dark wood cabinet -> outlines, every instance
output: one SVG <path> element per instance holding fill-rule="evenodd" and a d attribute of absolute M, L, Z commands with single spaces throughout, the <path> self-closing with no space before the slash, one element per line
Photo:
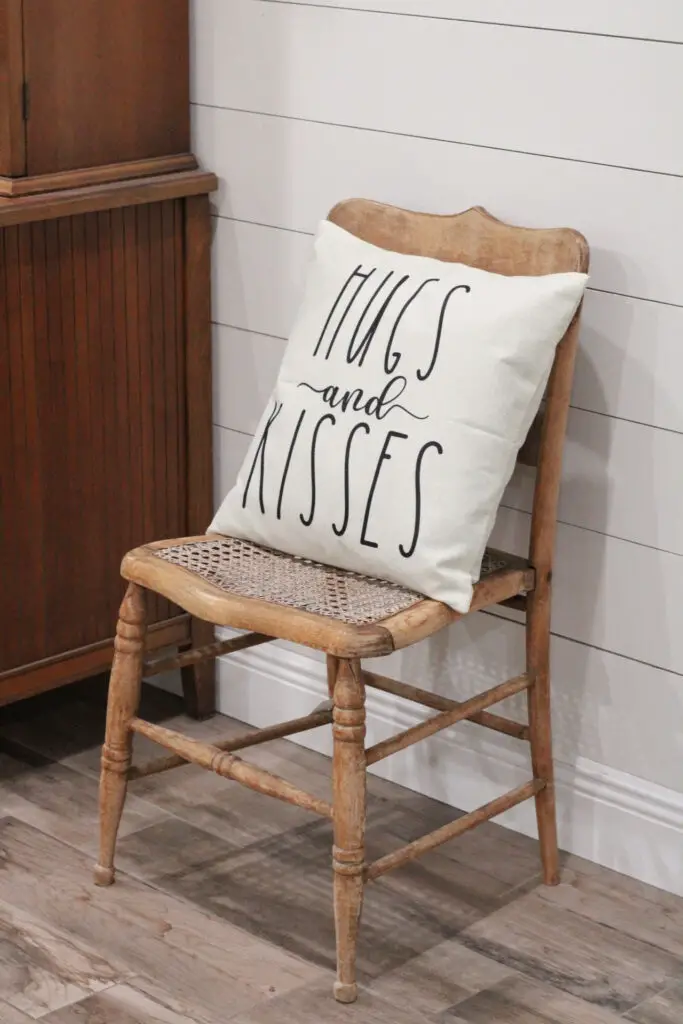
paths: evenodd
<path fill-rule="evenodd" d="M 189 149 L 188 0 L 0 0 L 0 631 L 0 704 L 102 670 L 111 660 L 113 631 L 122 590 L 117 568 L 125 551 L 145 540 L 203 532 L 211 517 L 210 312 L 209 281 L 210 216 L 208 194 L 215 186 L 213 175 L 198 170 Z M 152 607 L 150 646 L 185 645 L 206 628 L 159 599 Z M 204 674 L 197 689 L 187 680 L 196 713 L 211 711 L 211 679 Z"/>
<path fill-rule="evenodd" d="M 68 184 L 120 179 L 161 170 L 185 169 L 197 166 L 190 152 L 188 0 L 0 0 L 0 176 L 0 194 L 12 195 L 42 190 L 55 184 L 35 179 L 72 172 Z"/>

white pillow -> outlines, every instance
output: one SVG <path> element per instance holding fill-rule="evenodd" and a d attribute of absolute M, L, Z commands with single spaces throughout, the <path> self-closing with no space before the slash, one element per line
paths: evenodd
<path fill-rule="evenodd" d="M 588 276 L 580 273 L 510 277 L 438 260 L 395 253 L 373 246 L 326 220 L 319 227 L 302 305 L 286 349 L 275 389 L 233 488 L 223 502 L 208 530 L 395 582 L 444 602 L 459 612 L 467 612 L 500 500 L 543 393 L 557 347 L 580 301 Z"/>

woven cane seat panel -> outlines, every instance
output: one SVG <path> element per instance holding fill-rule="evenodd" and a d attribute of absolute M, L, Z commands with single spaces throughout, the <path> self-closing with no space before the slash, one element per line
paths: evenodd
<path fill-rule="evenodd" d="M 422 595 L 393 583 L 264 548 L 250 542 L 228 537 L 217 537 L 155 550 L 156 556 L 193 573 L 227 593 L 294 608 L 354 625 L 363 625 L 380 621 L 405 609 L 423 599 Z M 482 567 L 482 577 L 503 568 L 506 563 L 499 558 L 492 558 L 487 551 Z"/>

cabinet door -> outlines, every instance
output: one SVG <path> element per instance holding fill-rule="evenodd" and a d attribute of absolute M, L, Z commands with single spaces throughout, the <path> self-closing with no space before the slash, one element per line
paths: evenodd
<path fill-rule="evenodd" d="M 25 174 L 25 125 L 23 117 L 23 96 L 22 0 L 0 0 L 0 176 L 17 176 Z"/>
<path fill-rule="evenodd" d="M 189 41 L 187 0 L 23 0 L 25 65 L 30 99 L 27 126 L 27 174 L 33 175 L 189 152 Z"/>
<path fill-rule="evenodd" d="M 2 228 L 0 239 L 0 673 L 111 638 L 124 588 L 118 570 L 126 550 L 155 538 L 182 536 L 187 533 L 187 477 L 183 199 Z M 150 598 L 151 623 L 175 614 L 164 599 Z"/>

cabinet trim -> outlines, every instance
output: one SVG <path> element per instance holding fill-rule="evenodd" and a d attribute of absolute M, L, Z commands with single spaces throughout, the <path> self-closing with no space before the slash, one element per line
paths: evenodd
<path fill-rule="evenodd" d="M 19 667 L 0 674 L 0 706 L 58 687 L 67 682 L 73 682 L 96 674 L 109 668 L 113 657 L 113 637 L 78 649 L 70 650 L 43 660 Z M 190 617 L 184 614 L 150 626 L 147 641 L 147 650 L 154 650 L 165 647 L 182 645 L 188 641 L 190 636 Z"/>
<path fill-rule="evenodd" d="M 192 196 L 205 195 L 215 190 L 218 185 L 216 175 L 200 170 L 190 171 L 71 189 L 28 196 L 0 198 L 0 227 L 65 217 L 107 209 L 112 209 Z"/>
<path fill-rule="evenodd" d="M 15 197 L 76 188 L 92 185 L 105 184 L 163 174 L 197 169 L 197 161 L 193 154 L 188 153 L 137 161 L 132 161 L 34 176 L 22 177 L 0 176 L 0 196 Z"/>

